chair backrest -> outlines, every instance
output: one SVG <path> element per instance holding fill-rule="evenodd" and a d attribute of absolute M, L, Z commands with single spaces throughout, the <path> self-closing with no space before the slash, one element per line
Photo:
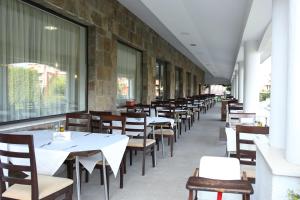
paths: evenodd
<path fill-rule="evenodd" d="M 144 113 L 122 113 L 121 115 L 126 117 L 126 122 L 125 131 L 128 132 L 142 133 L 143 135 L 144 142 L 144 146 L 146 146 L 146 136 L 147 138 L 146 131 L 146 114 Z"/>
<path fill-rule="evenodd" d="M 116 115 L 102 115 L 100 119 L 100 131 L 102 132 L 109 131 L 109 133 L 116 133 L 116 131 L 118 131 L 122 134 L 125 134 L 125 122 L 126 118 L 124 116 Z"/>
<path fill-rule="evenodd" d="M 89 112 L 91 116 L 90 124 L 91 132 L 100 132 L 100 124 L 101 126 L 100 120 L 102 116 L 107 115 L 112 115 L 112 112 L 110 111 L 89 111 Z"/>
<path fill-rule="evenodd" d="M 91 115 L 87 113 L 69 113 L 67 114 L 66 115 L 66 130 L 72 130 L 79 131 L 90 132 L 90 127 Z"/>
<path fill-rule="evenodd" d="M 126 112 L 135 112 L 136 108 L 136 105 L 128 105 L 124 106 L 126 107 Z"/>
<path fill-rule="evenodd" d="M 262 134 L 266 135 L 269 134 L 269 127 L 251 126 L 247 126 L 237 125 L 236 128 L 236 156 L 240 161 L 241 164 L 252 165 L 256 165 L 256 149 L 250 147 L 252 146 L 256 147 L 254 145 L 254 136 L 258 134 Z M 241 134 L 247 133 L 247 136 L 241 137 Z M 242 147 L 247 145 L 247 148 Z"/>
<path fill-rule="evenodd" d="M 163 117 L 175 119 L 175 107 L 163 107 L 160 109 L 156 109 L 157 118 L 158 117 Z"/>
<path fill-rule="evenodd" d="M 8 150 L 11 148 L 4 149 L 6 148 L 0 150 L 0 174 L 1 184 L 0 191 L 1 189 L 0 195 L 0 199 L 2 199 L 2 194 L 6 189 L 5 183 L 8 183 L 10 185 L 14 184 L 29 185 L 31 186 L 31 200 L 38 200 L 38 186 L 36 166 L 35 155 L 34 151 L 33 136 L 31 135 L 26 135 L 4 134 L 0 134 L 0 143 L 7 145 L 17 145 L 22 147 L 21 149 L 26 151 L 22 151 L 16 150 L 12 151 Z M 30 179 L 25 179 L 12 176 L 10 173 L 4 175 L 4 170 L 8 170 L 8 172 L 14 172 L 13 174 L 26 172 L 30 172 Z M 19 164 L 15 165 L 8 161 L 14 158 L 29 160 L 28 165 Z M 7 159 L 7 161 L 4 160 L 5 156 Z"/>
<path fill-rule="evenodd" d="M 255 122 L 256 114 L 257 113 L 229 113 L 228 116 L 228 122 L 230 126 L 234 128 L 237 124 L 249 122 L 247 123 L 253 123 Z"/>
<path fill-rule="evenodd" d="M 242 111 L 243 109 L 243 103 L 228 103 L 228 112 L 231 113 L 235 111 Z"/>
<path fill-rule="evenodd" d="M 151 110 L 151 106 L 146 104 L 137 104 L 135 108 L 135 112 L 142 112 L 146 113 L 147 116 L 150 116 Z"/>

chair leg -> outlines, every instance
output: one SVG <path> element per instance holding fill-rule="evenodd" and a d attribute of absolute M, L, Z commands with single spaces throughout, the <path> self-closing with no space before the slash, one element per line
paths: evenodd
<path fill-rule="evenodd" d="M 130 148 L 130 167 L 132 164 L 132 150 Z"/>
<path fill-rule="evenodd" d="M 152 166 L 155 167 L 155 147 L 154 145 L 151 149 L 152 161 Z"/>
<path fill-rule="evenodd" d="M 88 183 L 89 181 L 89 174 L 88 170 L 85 169 L 85 182 Z"/>
<path fill-rule="evenodd" d="M 69 179 L 73 179 L 73 169 L 74 161 L 72 160 L 66 160 L 67 170 L 67 176 Z"/>
<path fill-rule="evenodd" d="M 171 153 L 171 157 L 173 157 L 173 150 L 174 140 L 174 136 L 171 136 L 170 138 L 171 142 L 170 149 Z"/>
<path fill-rule="evenodd" d="M 107 188 L 108 198 L 109 196 L 109 190 L 110 192 L 109 188 L 109 184 L 110 186 L 109 181 L 110 183 L 109 178 L 109 167 L 105 166 L 106 168 L 106 176 Z"/>
<path fill-rule="evenodd" d="M 123 188 L 123 184 L 124 170 L 124 163 L 122 160 L 120 168 L 120 188 Z"/>
<path fill-rule="evenodd" d="M 243 194 L 243 200 L 250 200 L 250 195 L 248 194 Z"/>
<path fill-rule="evenodd" d="M 126 165 L 127 161 L 127 151 L 126 149 L 123 159 L 124 173 L 125 175 L 127 171 Z"/>
<path fill-rule="evenodd" d="M 67 190 L 65 196 L 65 200 L 72 200 L 73 189 L 73 185 L 70 185 Z"/>
<path fill-rule="evenodd" d="M 99 168 L 100 174 L 100 184 L 103 185 L 104 184 L 104 180 L 103 176 L 104 178 L 102 167 Z"/>
<path fill-rule="evenodd" d="M 144 177 L 145 173 L 145 160 L 146 154 L 146 150 L 144 147 L 143 151 L 143 155 L 142 168 L 142 174 Z"/>
<path fill-rule="evenodd" d="M 159 141 L 156 137 L 156 141 L 157 151 L 159 151 Z"/>
<path fill-rule="evenodd" d="M 177 141 L 177 132 L 176 128 L 173 129 L 175 138 L 175 144 Z"/>
<path fill-rule="evenodd" d="M 179 125 L 179 129 L 180 131 L 179 133 L 181 136 L 182 132 L 182 123 L 180 121 Z"/>

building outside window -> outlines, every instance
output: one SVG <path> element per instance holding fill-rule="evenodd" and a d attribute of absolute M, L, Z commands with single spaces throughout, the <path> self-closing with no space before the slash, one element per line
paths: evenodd
<path fill-rule="evenodd" d="M 186 74 L 186 95 L 187 97 L 191 95 L 191 90 L 192 92 L 191 87 L 191 74 L 192 73 L 188 72 Z"/>
<path fill-rule="evenodd" d="M 155 94 L 157 99 L 166 99 L 167 81 L 167 74 L 166 69 L 167 71 L 167 66 L 166 62 L 159 60 L 156 61 L 156 65 L 155 72 L 156 70 L 155 88 Z"/>
<path fill-rule="evenodd" d="M 176 67 L 175 70 L 175 98 L 179 98 L 182 97 L 183 88 L 182 84 L 183 86 L 182 82 L 183 84 L 182 77 L 182 69 L 178 67 Z"/>
<path fill-rule="evenodd" d="M 142 92 L 141 94 L 142 84 L 142 65 L 141 60 L 142 56 L 142 52 L 121 43 L 118 43 L 117 48 L 117 106 L 124 105 L 126 102 L 126 100 L 133 100 L 133 99 L 137 102 L 141 102 L 141 98 Z"/>
<path fill-rule="evenodd" d="M 36 118 L 86 110 L 86 71 L 87 67 L 86 58 L 86 27 L 49 13 L 33 6 L 17 0 L 0 0 L 0 7 L 0 94 L 0 123 L 5 123 L 20 120 Z"/>

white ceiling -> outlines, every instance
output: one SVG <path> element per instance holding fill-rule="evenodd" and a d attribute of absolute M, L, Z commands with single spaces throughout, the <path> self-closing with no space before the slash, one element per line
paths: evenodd
<path fill-rule="evenodd" d="M 230 79 L 239 51 L 242 40 L 245 36 L 245 26 L 247 30 L 248 38 L 253 38 L 258 34 L 262 34 L 263 30 L 253 31 L 252 29 L 256 30 L 256 27 L 249 27 L 248 18 L 252 4 L 252 0 L 117 0 L 147 24 L 172 45 L 185 55 L 201 68 L 210 73 L 213 77 Z M 263 15 L 263 9 L 256 3 L 257 8 Z M 254 2 L 258 1 L 266 2 L 272 0 L 253 0 Z M 191 46 L 191 44 L 196 44 L 196 46 Z M 260 23 L 264 25 L 265 21 Z"/>

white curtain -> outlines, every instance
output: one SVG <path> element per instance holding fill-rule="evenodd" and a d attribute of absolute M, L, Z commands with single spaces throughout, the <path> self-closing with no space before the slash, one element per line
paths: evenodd
<path fill-rule="evenodd" d="M 134 99 L 138 102 L 142 101 L 141 100 L 141 91 L 142 79 L 141 52 L 120 43 L 118 43 L 117 52 L 117 77 L 118 81 L 117 88 L 118 86 L 117 93 L 117 104 L 120 105 L 124 104 L 126 100 Z"/>
<path fill-rule="evenodd" d="M 0 122 L 4 122 L 65 113 L 70 112 L 85 110 L 85 105 L 80 102 L 85 99 L 86 91 L 79 91 L 80 85 L 86 84 L 85 78 L 86 68 L 85 41 L 85 28 L 34 7 L 18 0 L 0 0 L 0 40 L 0 91 L 3 96 L 0 99 Z"/>

